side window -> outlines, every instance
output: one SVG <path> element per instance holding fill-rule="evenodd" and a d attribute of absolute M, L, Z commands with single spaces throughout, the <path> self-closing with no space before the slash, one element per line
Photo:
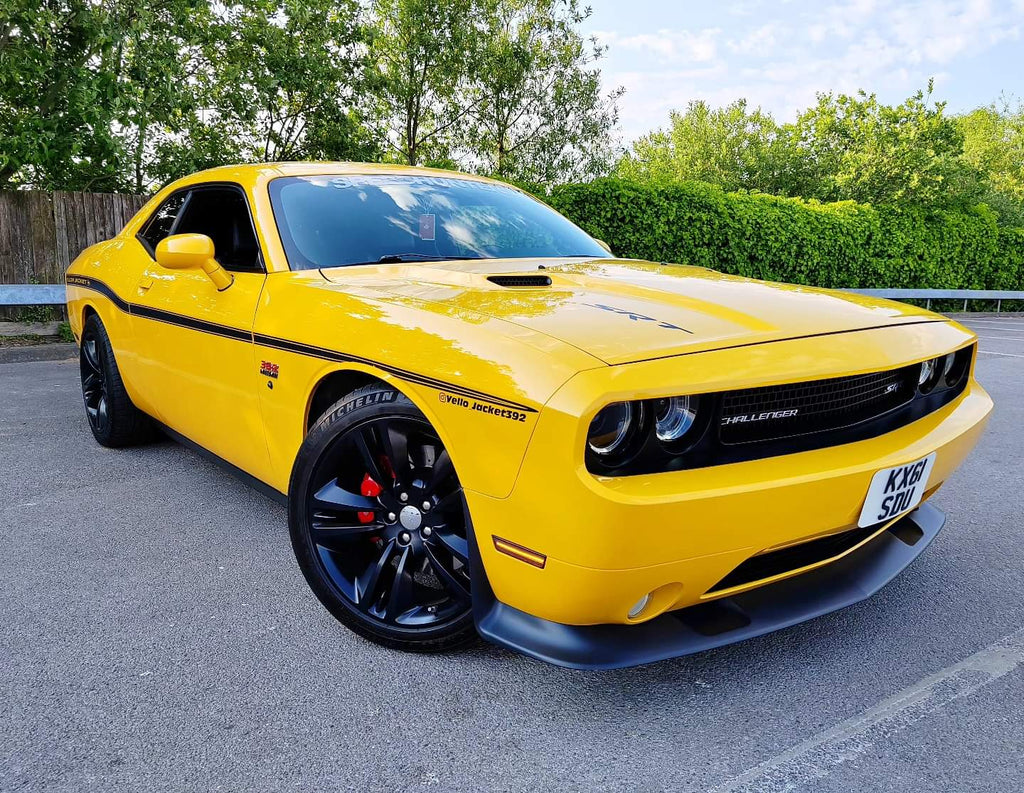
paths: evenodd
<path fill-rule="evenodd" d="M 186 193 L 182 191 L 171 196 L 155 211 L 139 236 L 148 244 L 151 252 L 155 251 L 157 244 L 169 234 L 185 201 Z"/>
<path fill-rule="evenodd" d="M 173 227 L 174 234 L 193 233 L 203 234 L 211 238 L 214 244 L 216 260 L 226 269 L 240 271 L 260 271 L 259 250 L 246 200 L 241 191 L 233 188 L 212 186 L 193 189 L 177 223 Z"/>

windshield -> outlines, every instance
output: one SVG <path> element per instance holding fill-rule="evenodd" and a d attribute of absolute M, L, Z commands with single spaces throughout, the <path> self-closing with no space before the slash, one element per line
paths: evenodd
<path fill-rule="evenodd" d="M 281 239 L 292 269 L 325 268 L 358 264 L 455 259 L 552 257 L 607 257 L 607 253 L 594 239 L 552 209 L 522 193 L 501 185 L 454 178 L 394 175 L 277 177 L 268 188 Z"/>

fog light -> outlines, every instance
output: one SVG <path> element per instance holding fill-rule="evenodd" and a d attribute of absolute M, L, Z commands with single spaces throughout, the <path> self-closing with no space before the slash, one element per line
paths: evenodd
<path fill-rule="evenodd" d="M 650 599 L 650 594 L 648 593 L 643 596 L 630 610 L 628 613 L 628 618 L 633 619 L 638 618 L 648 604 Z"/>

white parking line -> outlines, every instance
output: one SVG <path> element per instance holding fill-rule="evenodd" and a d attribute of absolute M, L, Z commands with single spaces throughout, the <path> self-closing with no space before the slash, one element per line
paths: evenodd
<path fill-rule="evenodd" d="M 876 743 L 891 741 L 896 733 L 912 725 L 952 702 L 970 696 L 1024 664 L 1024 629 L 1020 629 L 960 662 L 945 668 L 857 715 L 811 738 L 727 781 L 713 790 L 721 793 L 789 791 L 827 776 L 837 767 L 868 753 Z"/>
<path fill-rule="evenodd" d="M 979 339 L 998 340 L 1005 340 L 1020 341 L 1024 341 L 1024 337 L 1017 337 L 995 336 L 983 336 L 979 334 Z"/>
<path fill-rule="evenodd" d="M 962 323 L 970 327 L 975 325 L 991 329 L 992 328 L 1008 329 L 1015 330 L 1024 328 L 1024 323 L 999 322 L 991 321 L 970 321 Z"/>
<path fill-rule="evenodd" d="M 1008 353 L 998 352 L 987 350 L 979 350 L 979 353 L 984 354 L 994 355 L 1008 357 L 1024 358 L 1024 355 L 1012 354 Z"/>

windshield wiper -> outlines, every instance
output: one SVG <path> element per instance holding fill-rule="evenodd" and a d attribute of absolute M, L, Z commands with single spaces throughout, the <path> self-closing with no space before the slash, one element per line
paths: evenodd
<path fill-rule="evenodd" d="M 473 260 L 485 258 L 478 256 L 443 256 L 411 252 L 407 253 L 389 254 L 380 257 L 375 263 L 401 263 L 413 261 L 438 261 L 461 260 Z"/>

